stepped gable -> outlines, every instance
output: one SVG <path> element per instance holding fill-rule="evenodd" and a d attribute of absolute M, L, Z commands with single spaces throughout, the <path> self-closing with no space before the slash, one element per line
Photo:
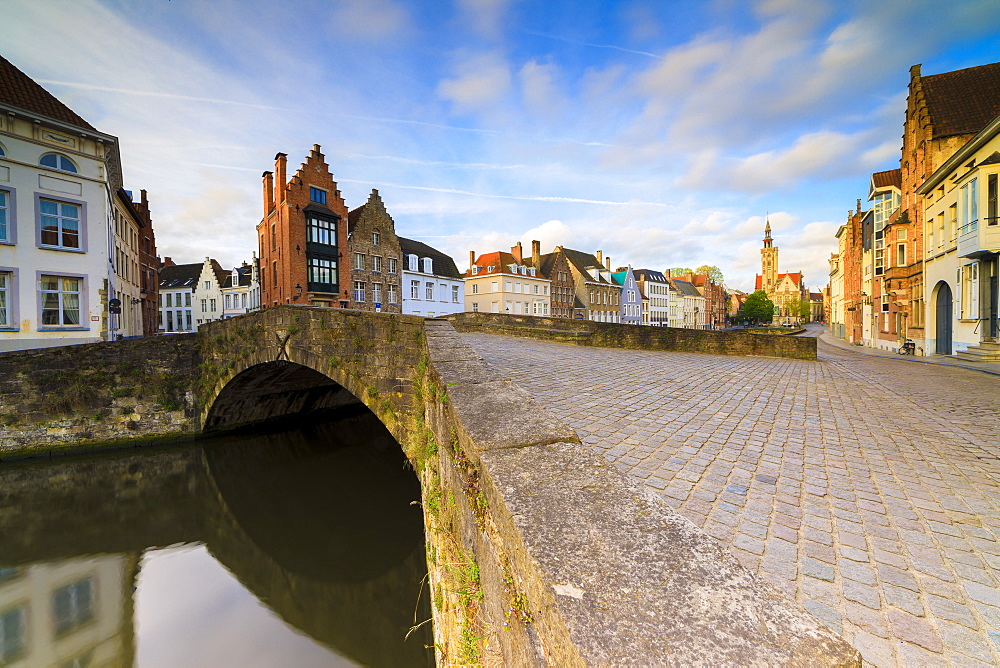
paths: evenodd
<path fill-rule="evenodd" d="M 1000 113 L 1000 63 L 993 63 L 935 75 L 921 76 L 921 84 L 935 139 L 954 135 L 975 134 L 981 130 Z"/>
<path fill-rule="evenodd" d="M 0 102 L 23 109 L 30 112 L 69 124 L 95 131 L 95 128 L 7 60 L 0 55 Z"/>
<path fill-rule="evenodd" d="M 421 257 L 428 257 L 432 258 L 433 273 L 438 276 L 453 278 L 457 279 L 462 277 L 462 273 L 458 270 L 453 258 L 442 252 L 424 243 L 398 236 L 400 251 L 403 256 L 412 254 Z"/>

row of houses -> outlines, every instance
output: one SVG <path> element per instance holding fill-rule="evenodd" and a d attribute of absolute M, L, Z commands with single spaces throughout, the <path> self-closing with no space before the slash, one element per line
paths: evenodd
<path fill-rule="evenodd" d="M 1000 359 L 998 339 L 998 258 L 1000 254 L 1000 219 L 998 215 L 998 176 L 1000 172 L 1000 62 L 923 77 L 920 64 L 911 68 L 899 168 L 870 175 L 867 209 L 859 200 L 837 232 L 838 252 L 830 257 L 829 317 L 833 334 L 856 344 L 891 350 L 912 339 L 918 354 L 956 355 L 973 360 Z"/>

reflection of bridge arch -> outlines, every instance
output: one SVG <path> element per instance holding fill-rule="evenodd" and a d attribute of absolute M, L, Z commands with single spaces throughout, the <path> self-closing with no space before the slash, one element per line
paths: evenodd
<path fill-rule="evenodd" d="M 326 574 L 297 562 L 288 555 L 298 549 L 317 549 L 316 542 L 306 539 L 303 546 L 289 546 L 293 533 L 261 537 L 260 532 L 246 528 L 248 512 L 256 510 L 242 494 L 232 495 L 233 475 L 246 475 L 256 480 L 256 492 L 265 506 L 268 501 L 261 471 L 275 467 L 273 435 L 232 437 L 211 455 L 192 448 L 139 452 L 84 460 L 65 460 L 45 465 L 44 478 L 63 481 L 58 485 L 42 485 L 22 467 L 0 468 L 0 485 L 11 505 L 22 512 L 0 516 L 0 567 L 58 560 L 85 555 L 113 553 L 138 554 L 148 548 L 200 541 L 260 600 L 286 622 L 358 662 L 370 665 L 419 665 L 433 661 L 423 649 L 430 637 L 410 638 L 404 651 L 399 641 L 413 622 L 413 606 L 426 565 L 417 506 L 405 508 L 418 514 L 418 526 L 413 535 L 355 579 L 336 575 L 352 565 L 348 562 Z M 315 438 L 303 438 L 291 445 L 294 451 L 307 452 L 318 447 Z M 384 468 L 413 477 L 412 471 L 403 471 L 401 454 Z M 408 602 L 404 607 L 387 602 L 402 597 Z M 286 551 L 271 555 L 283 539 Z M 400 493 L 407 503 L 416 496 Z M 371 615 L 358 611 L 371 607 Z M 430 614 L 423 609 L 421 621 Z"/>

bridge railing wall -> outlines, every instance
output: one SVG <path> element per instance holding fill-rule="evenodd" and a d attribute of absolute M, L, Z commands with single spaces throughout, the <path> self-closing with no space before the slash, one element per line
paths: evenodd
<path fill-rule="evenodd" d="M 810 337 L 768 336 L 740 331 L 717 331 L 593 322 L 594 321 L 487 313 L 458 313 L 446 317 L 458 331 L 492 333 L 600 347 L 688 352 L 729 355 L 777 357 L 816 360 L 816 340 Z"/>

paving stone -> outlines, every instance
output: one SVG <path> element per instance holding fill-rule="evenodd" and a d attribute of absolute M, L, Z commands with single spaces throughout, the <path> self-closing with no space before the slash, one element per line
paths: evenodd
<path fill-rule="evenodd" d="M 890 636 L 887 622 L 883 613 L 853 602 L 847 601 L 844 605 L 846 618 L 854 625 L 867 632 L 882 638 L 889 638 Z"/>
<path fill-rule="evenodd" d="M 996 607 L 1000 607 L 1000 591 L 995 587 L 985 586 L 980 583 L 966 581 L 962 583 L 969 597 L 975 601 Z"/>
<path fill-rule="evenodd" d="M 881 608 L 881 602 L 879 593 L 877 589 L 871 586 L 852 580 L 844 579 L 841 583 L 845 599 L 859 603 L 876 611 Z"/>
<path fill-rule="evenodd" d="M 926 598 L 931 614 L 941 619 L 944 619 L 961 624 L 972 629 L 978 628 L 976 622 L 969 608 L 962 604 L 951 599 L 932 594 L 927 594 Z"/>
<path fill-rule="evenodd" d="M 974 631 L 962 625 L 943 620 L 938 620 L 937 625 L 942 641 L 949 651 L 958 653 L 984 663 L 993 663 L 993 653 L 988 635 Z"/>
<path fill-rule="evenodd" d="M 808 600 L 802 605 L 806 610 L 829 628 L 839 634 L 843 632 L 843 627 L 840 612 L 823 603 L 815 600 Z"/>
<path fill-rule="evenodd" d="M 932 652 L 939 653 L 943 650 L 941 639 L 934 627 L 924 619 L 919 618 L 899 610 L 889 609 L 887 615 L 891 631 L 897 639 L 909 642 L 924 648 Z"/>
<path fill-rule="evenodd" d="M 926 616 L 923 606 L 917 593 L 911 590 L 884 583 L 881 588 L 882 594 L 887 605 L 897 608 L 915 616 L 920 617 Z"/>
<path fill-rule="evenodd" d="M 852 645 L 861 653 L 866 665 L 882 667 L 897 665 L 893 652 L 893 646 L 878 636 L 865 631 L 856 631 L 851 640 Z"/>
<path fill-rule="evenodd" d="M 834 580 L 834 570 L 833 566 L 809 557 L 803 559 L 801 563 L 802 573 L 805 575 L 830 582 Z"/>

